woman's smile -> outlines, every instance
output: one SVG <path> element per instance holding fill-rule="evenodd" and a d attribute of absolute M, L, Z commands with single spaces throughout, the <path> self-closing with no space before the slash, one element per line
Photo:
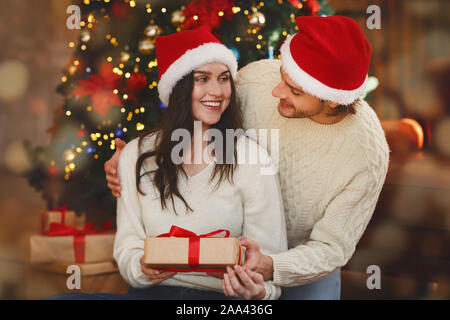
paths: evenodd
<path fill-rule="evenodd" d="M 222 100 L 203 100 L 205 101 L 201 101 L 201 104 L 209 110 L 214 111 L 219 111 L 221 110 Z"/>

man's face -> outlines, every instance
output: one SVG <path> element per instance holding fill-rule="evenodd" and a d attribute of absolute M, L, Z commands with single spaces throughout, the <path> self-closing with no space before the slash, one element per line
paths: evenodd
<path fill-rule="evenodd" d="M 281 82 L 273 89 L 272 94 L 275 97 L 280 99 L 278 110 L 283 117 L 290 118 L 310 118 L 323 115 L 325 113 L 326 105 L 322 102 L 318 98 L 304 92 L 301 87 L 297 86 L 291 78 L 286 74 L 282 68 L 280 68 L 281 78 Z"/>

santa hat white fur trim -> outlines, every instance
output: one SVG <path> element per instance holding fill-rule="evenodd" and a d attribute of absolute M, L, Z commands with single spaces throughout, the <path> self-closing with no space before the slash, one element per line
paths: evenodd
<path fill-rule="evenodd" d="M 367 75 L 363 84 L 359 88 L 352 90 L 335 89 L 326 85 L 314 78 L 299 67 L 291 55 L 290 47 L 290 43 L 293 37 L 289 35 L 281 47 L 281 61 L 284 70 L 296 84 L 302 87 L 303 91 L 323 100 L 334 102 L 344 105 L 348 105 L 352 103 L 364 93 L 368 79 Z"/>
<path fill-rule="evenodd" d="M 218 43 L 207 43 L 186 51 L 183 55 L 170 65 L 170 66 L 162 76 L 158 84 L 159 99 L 165 104 L 168 105 L 170 95 L 174 86 L 175 86 L 177 82 L 196 68 L 208 63 L 219 62 L 227 65 L 234 80 L 237 75 L 238 64 L 235 56 L 232 51 L 222 44 Z"/>

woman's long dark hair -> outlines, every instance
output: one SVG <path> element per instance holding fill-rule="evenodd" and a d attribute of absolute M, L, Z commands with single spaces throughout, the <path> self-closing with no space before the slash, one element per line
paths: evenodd
<path fill-rule="evenodd" d="M 184 203 L 187 210 L 192 210 L 181 194 L 178 188 L 178 173 L 188 176 L 181 166 L 174 163 L 171 158 L 172 150 L 179 142 L 171 140 L 172 132 L 177 129 L 183 128 L 189 131 L 192 138 L 194 131 L 194 119 L 192 111 L 192 93 L 194 85 L 194 72 L 185 76 L 175 85 L 169 98 L 169 102 L 167 107 L 164 111 L 158 124 L 151 131 L 140 137 L 139 142 L 139 150 L 141 150 L 145 137 L 156 134 L 155 150 L 146 150 L 139 155 L 136 165 L 136 185 L 138 192 L 145 196 L 145 194 L 140 187 L 141 178 L 148 174 L 154 174 L 153 183 L 159 192 L 160 196 L 161 206 L 163 209 L 168 207 L 166 201 L 170 199 L 176 213 L 174 201 L 174 196 L 179 197 Z M 232 134 L 229 138 L 226 133 L 226 129 L 242 129 L 243 123 L 242 113 L 237 101 L 236 91 L 231 74 L 230 79 L 232 91 L 228 108 L 222 113 L 220 121 L 211 127 L 220 131 L 223 138 L 223 143 L 214 145 L 216 156 L 220 152 L 224 159 L 228 159 L 226 146 L 233 145 L 234 159 L 234 163 L 232 164 L 225 162 L 215 164 L 213 173 L 210 180 L 211 183 L 218 174 L 219 178 L 215 188 L 225 179 L 233 182 L 233 176 L 237 161 L 236 145 L 237 137 Z M 145 160 L 154 156 L 157 169 L 151 171 L 147 171 L 141 174 L 141 169 Z M 228 144 L 227 139 L 234 139 L 233 144 Z M 219 151 L 217 148 L 223 148 Z"/>

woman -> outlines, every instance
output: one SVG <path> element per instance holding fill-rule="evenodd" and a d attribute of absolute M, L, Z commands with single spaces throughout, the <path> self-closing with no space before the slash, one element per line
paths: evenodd
<path fill-rule="evenodd" d="M 200 235 L 219 229 L 230 230 L 230 236 L 238 238 L 244 236 L 257 240 L 262 251 L 268 254 L 286 251 L 287 245 L 284 216 L 279 185 L 276 175 L 261 175 L 262 164 L 270 164 L 270 159 L 266 151 L 244 135 L 227 134 L 227 130 L 242 130 L 242 116 L 237 101 L 233 79 L 237 72 L 237 63 L 233 53 L 222 44 L 204 27 L 157 38 L 156 47 L 160 79 L 158 89 L 160 98 L 167 106 L 157 127 L 145 136 L 131 141 L 122 151 L 119 159 L 118 174 L 122 182 L 122 189 L 117 208 L 117 231 L 114 248 L 114 256 L 122 276 L 131 287 L 126 295 L 98 294 L 71 294 L 54 297 L 50 299 L 223 299 L 229 297 L 251 299 L 277 299 L 281 293 L 280 288 L 264 281 L 262 275 L 238 266 L 228 269 L 221 280 L 218 274 L 169 272 L 150 268 L 143 263 L 144 241 L 146 237 L 167 233 L 173 224 Z M 247 159 L 255 159 L 255 154 L 246 156 L 247 150 L 258 154 L 260 162 L 255 164 L 248 163 Z M 213 137 L 215 142 L 208 144 L 208 138 Z M 178 138 L 187 136 L 183 141 L 177 142 Z"/>
<path fill-rule="evenodd" d="M 227 296 L 251 299 L 277 299 L 281 290 L 269 282 L 265 283 L 259 274 L 237 267 L 228 269 L 223 280 L 203 273 L 176 273 L 152 269 L 143 264 L 144 241 L 146 237 L 167 233 L 173 224 L 201 235 L 219 229 L 229 230 L 232 237 L 247 236 L 258 241 L 262 251 L 275 253 L 286 250 L 286 236 L 280 189 L 276 175 L 261 175 L 260 168 L 271 160 L 266 152 L 253 141 L 242 135 L 238 136 L 227 134 L 227 130 L 242 130 L 242 115 L 237 102 L 233 78 L 237 72 L 237 63 L 233 53 L 222 44 L 205 27 L 156 38 L 156 48 L 160 78 L 158 89 L 161 101 L 168 105 L 157 127 L 148 134 L 127 144 L 121 153 L 118 172 L 123 188 L 118 202 L 117 221 L 117 232 L 114 249 L 114 255 L 122 276 L 131 285 L 129 296 L 152 299 L 158 297 L 186 299 L 223 299 Z M 248 146 L 260 156 L 260 164 L 247 164 L 245 154 Z M 207 144 L 213 133 L 214 143 Z M 179 137 L 190 137 L 178 142 Z"/>

